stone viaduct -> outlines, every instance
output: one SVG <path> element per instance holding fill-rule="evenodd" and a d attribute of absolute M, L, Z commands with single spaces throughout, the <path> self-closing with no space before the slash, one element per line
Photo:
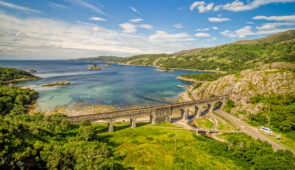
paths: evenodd
<path fill-rule="evenodd" d="M 228 95 L 224 95 L 222 96 L 216 97 L 204 100 L 197 100 L 191 101 L 172 104 L 154 106 L 136 109 L 123 110 L 87 115 L 67 117 L 63 118 L 69 120 L 73 123 L 78 123 L 85 120 L 94 121 L 92 122 L 99 121 L 103 121 L 108 122 L 108 129 L 110 133 L 114 131 L 114 125 L 113 127 L 114 122 L 124 119 L 130 119 L 130 128 L 136 128 L 136 122 L 137 118 L 148 117 L 151 124 L 159 123 L 164 121 L 171 122 L 173 110 L 179 109 L 181 113 L 181 118 L 186 121 L 194 117 L 199 117 L 212 114 L 213 110 L 221 109 L 225 104 L 226 99 L 228 99 Z M 188 111 L 193 110 L 193 114 L 190 115 Z"/>

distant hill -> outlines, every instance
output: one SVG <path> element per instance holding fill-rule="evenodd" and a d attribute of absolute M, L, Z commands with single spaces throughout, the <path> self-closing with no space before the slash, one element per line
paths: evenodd
<path fill-rule="evenodd" d="M 250 68 L 257 67 L 266 63 L 279 62 L 290 62 L 295 63 L 295 30 L 289 30 L 289 31 L 273 34 L 263 38 L 251 40 L 237 41 L 237 42 L 210 48 L 199 48 L 181 51 L 173 54 L 151 54 L 137 55 L 125 58 L 117 57 L 102 57 L 82 59 L 86 61 L 97 61 L 114 62 L 131 65 L 146 65 L 167 68 L 181 68 L 186 69 L 209 70 L 218 70 L 230 72 L 236 72 Z"/>
<path fill-rule="evenodd" d="M 71 61 L 98 61 L 103 62 L 101 61 L 111 60 L 119 58 L 120 57 L 112 56 L 99 56 L 97 57 L 93 57 L 83 58 L 75 59 L 71 59 Z"/>

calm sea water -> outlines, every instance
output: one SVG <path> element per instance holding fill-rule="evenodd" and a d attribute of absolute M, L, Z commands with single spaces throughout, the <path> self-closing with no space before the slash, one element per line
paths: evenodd
<path fill-rule="evenodd" d="M 44 110 L 50 110 L 63 105 L 70 105 L 79 102 L 84 102 L 90 105 L 113 105 L 119 107 L 124 107 L 134 105 L 139 105 L 143 106 L 150 105 L 155 105 L 171 103 L 171 99 L 177 99 L 178 94 L 185 90 L 177 85 L 185 85 L 190 83 L 175 79 L 178 76 L 183 74 L 198 73 L 197 72 L 177 70 L 171 73 L 159 72 L 153 67 L 135 66 L 126 66 L 114 64 L 110 67 L 103 67 L 103 70 L 99 71 L 92 71 L 87 69 L 87 66 L 94 63 L 100 64 L 104 64 L 106 63 L 92 62 L 70 61 L 57 60 L 53 61 L 6 61 L 0 60 L 0 67 L 12 67 L 26 70 L 33 69 L 38 71 L 34 74 L 42 78 L 42 80 L 26 82 L 27 86 L 36 90 L 41 94 L 37 102 L 38 108 Z M 56 81 L 71 81 L 73 84 L 61 87 L 41 87 L 42 84 L 47 84 Z"/>

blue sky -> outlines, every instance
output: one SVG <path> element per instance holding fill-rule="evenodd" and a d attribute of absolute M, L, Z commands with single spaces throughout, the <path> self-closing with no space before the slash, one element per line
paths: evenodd
<path fill-rule="evenodd" d="M 177 0 L 44 0 L 40 1 L 32 0 L 0 0 L 0 59 L 64 59 L 105 55 L 128 56 L 146 53 L 170 53 L 182 50 L 195 48 L 210 47 L 239 40 L 258 38 L 274 33 L 295 28 L 295 0 L 233 0 L 227 1 L 223 0 L 209 1 Z"/>

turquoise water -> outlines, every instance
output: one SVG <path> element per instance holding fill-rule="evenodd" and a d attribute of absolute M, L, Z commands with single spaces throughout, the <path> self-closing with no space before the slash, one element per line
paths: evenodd
<path fill-rule="evenodd" d="M 88 105 L 113 105 L 120 108 L 133 105 L 138 105 L 142 106 L 151 105 L 155 105 L 171 103 L 173 99 L 176 100 L 179 93 L 186 90 L 176 85 L 186 85 L 190 83 L 175 79 L 178 76 L 183 74 L 198 73 L 198 72 L 176 70 L 172 73 L 162 72 L 157 72 L 155 67 L 133 66 L 127 66 L 114 64 L 110 67 L 103 67 L 103 70 L 99 71 L 92 71 L 87 69 L 88 65 L 96 63 L 95 62 L 67 61 L 59 60 L 57 61 L 1 61 L 0 62 L 0 67 L 12 67 L 26 70 L 33 69 L 38 71 L 34 74 L 42 78 L 42 80 L 26 82 L 27 86 L 36 90 L 41 94 L 37 102 L 38 108 L 44 110 L 51 110 L 63 105 L 71 105 L 78 102 L 82 102 Z M 60 87 L 61 86 L 51 87 L 41 87 L 42 84 L 47 84 L 56 81 L 72 81 L 71 85 Z M 97 64 L 106 64 L 97 62 Z"/>

